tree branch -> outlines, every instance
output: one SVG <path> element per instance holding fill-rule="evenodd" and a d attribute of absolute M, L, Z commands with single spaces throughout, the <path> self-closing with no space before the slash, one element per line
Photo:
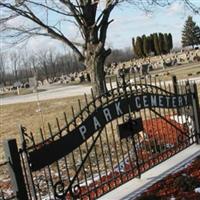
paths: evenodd
<path fill-rule="evenodd" d="M 10 4 L 0 2 L 0 6 L 2 6 L 9 9 L 22 16 L 34 22 L 44 29 L 45 30 L 46 30 L 48 35 L 65 43 L 78 55 L 80 60 L 84 60 L 85 59 L 84 57 L 77 47 L 67 38 L 62 34 L 61 35 L 61 31 L 58 32 L 57 32 L 51 27 L 43 23 L 31 10 L 27 5 L 23 4 L 22 5 L 22 6 L 27 9 L 25 10 L 20 9 L 15 6 L 13 6 Z M 56 30 L 58 31 L 58 29 Z"/>
<path fill-rule="evenodd" d="M 66 16 L 74 16 L 71 14 L 67 14 L 58 10 L 43 4 L 42 3 L 34 2 L 30 0 L 26 0 L 26 2 L 28 2 L 34 5 L 40 6 L 45 8 L 56 13 Z"/>

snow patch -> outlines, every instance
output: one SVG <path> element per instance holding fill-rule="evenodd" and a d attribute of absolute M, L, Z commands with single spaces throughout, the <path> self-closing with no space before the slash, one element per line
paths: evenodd
<path fill-rule="evenodd" d="M 200 187 L 196 188 L 195 189 L 194 191 L 197 193 L 200 193 Z"/>

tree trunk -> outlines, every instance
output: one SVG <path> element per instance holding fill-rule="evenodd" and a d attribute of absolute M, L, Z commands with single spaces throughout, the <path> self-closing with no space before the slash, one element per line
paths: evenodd
<path fill-rule="evenodd" d="M 104 66 L 105 59 L 101 57 L 95 57 L 94 61 L 93 62 L 93 67 L 92 65 L 93 70 L 91 72 L 91 80 L 93 89 L 96 95 L 101 95 L 107 92 L 106 83 L 105 77 Z"/>
<path fill-rule="evenodd" d="M 87 56 L 85 62 L 86 65 L 91 77 L 91 81 L 93 90 L 96 95 L 102 95 L 107 93 L 107 89 L 106 85 L 105 74 L 104 68 L 105 60 L 111 52 L 111 51 L 109 48 L 108 50 L 102 49 L 100 53 L 95 53 L 95 51 L 93 51 L 93 55 Z"/>

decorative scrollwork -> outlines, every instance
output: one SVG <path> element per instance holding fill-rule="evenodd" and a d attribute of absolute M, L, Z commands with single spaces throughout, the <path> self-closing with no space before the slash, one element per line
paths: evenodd
<path fill-rule="evenodd" d="M 53 186 L 54 192 L 55 197 L 59 199 L 62 199 L 66 197 L 64 196 L 66 196 L 64 183 L 61 181 L 58 182 Z"/>
<path fill-rule="evenodd" d="M 47 189 L 44 187 L 50 185 L 50 179 L 47 178 L 43 175 L 38 176 L 40 177 L 36 177 L 36 180 L 37 184 L 36 184 L 38 191 L 43 192 L 43 193 L 48 191 L 44 190 Z"/>
<path fill-rule="evenodd" d="M 34 140 L 32 134 L 32 133 L 31 131 L 29 135 L 27 132 L 27 131 L 26 127 L 21 126 L 21 132 L 23 140 L 22 142 L 22 146 L 23 150 L 27 150 L 26 149 L 27 146 L 31 146 L 34 145 Z"/>
<path fill-rule="evenodd" d="M 74 199 L 76 199 L 80 197 L 81 191 L 81 187 L 77 184 L 78 185 L 74 185 L 73 188 L 74 189 L 71 189 L 70 193 Z"/>
<path fill-rule="evenodd" d="M 69 192 L 72 198 L 75 199 L 76 199 L 80 198 L 81 192 L 81 188 L 78 184 L 73 186 L 74 187 L 70 187 L 70 185 L 65 191 L 65 187 L 63 181 L 60 181 L 56 183 L 53 188 L 54 188 L 54 194 L 56 198 L 61 199 L 65 199 L 68 193 Z"/>

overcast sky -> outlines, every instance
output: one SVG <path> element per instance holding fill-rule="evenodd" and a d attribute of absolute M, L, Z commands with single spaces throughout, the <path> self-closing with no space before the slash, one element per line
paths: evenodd
<path fill-rule="evenodd" d="M 155 8 L 151 14 L 145 14 L 145 12 L 140 10 L 133 6 L 125 6 L 117 7 L 112 11 L 111 19 L 114 19 L 109 28 L 108 32 L 107 45 L 113 48 L 119 48 L 132 47 L 131 45 L 132 37 L 136 37 L 145 34 L 147 35 L 151 33 L 157 32 L 168 33 L 172 33 L 175 48 L 181 46 L 181 34 L 185 20 L 187 19 L 188 15 L 192 15 L 195 22 L 200 26 L 200 15 L 194 15 L 190 11 L 185 9 L 182 0 L 179 0 L 174 3 L 168 7 L 162 8 Z M 36 51 L 44 49 L 52 48 L 63 51 L 63 49 L 68 50 L 64 45 L 55 40 L 48 38 L 42 37 L 38 37 L 30 40 L 27 44 L 26 49 Z M 73 25 L 69 25 L 61 24 L 60 26 L 63 31 L 72 39 L 80 40 L 78 32 Z M 200 7 L 200 0 L 192 0 L 194 3 Z M 55 19 L 54 16 L 49 15 L 49 20 L 51 21 Z M 13 22 L 17 24 L 24 23 L 23 19 L 20 19 L 20 22 Z"/>

